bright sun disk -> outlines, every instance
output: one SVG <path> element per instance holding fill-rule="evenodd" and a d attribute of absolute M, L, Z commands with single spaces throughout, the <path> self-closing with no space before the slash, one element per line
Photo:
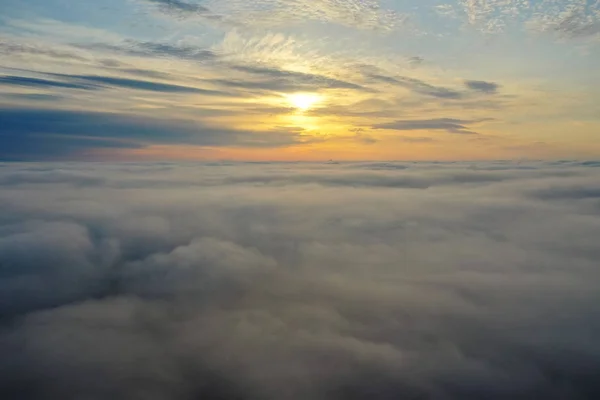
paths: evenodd
<path fill-rule="evenodd" d="M 296 94 L 291 94 L 287 96 L 288 101 L 290 102 L 292 106 L 302 111 L 310 109 L 312 107 L 322 99 L 319 95 L 310 93 L 294 93 Z"/>

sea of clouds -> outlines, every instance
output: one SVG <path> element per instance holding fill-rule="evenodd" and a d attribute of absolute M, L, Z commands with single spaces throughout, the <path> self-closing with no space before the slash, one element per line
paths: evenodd
<path fill-rule="evenodd" d="M 599 399 L 600 391 L 600 162 L 562 162 L 418 163 L 318 163 L 112 164 L 0 164 L 0 399 L 121 400 L 207 400 L 518 399 Z"/>

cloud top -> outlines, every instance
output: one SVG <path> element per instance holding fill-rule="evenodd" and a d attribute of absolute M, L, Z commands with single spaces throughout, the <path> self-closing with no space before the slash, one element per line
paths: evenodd
<path fill-rule="evenodd" d="M 341 399 L 391 398 L 594 399 L 600 394 L 597 378 L 600 368 L 598 271 L 600 223 L 598 169 L 593 162 L 566 161 L 553 163 L 254 163 L 0 164 L 0 396 L 19 399 L 150 398 L 159 400 L 218 399 Z"/>

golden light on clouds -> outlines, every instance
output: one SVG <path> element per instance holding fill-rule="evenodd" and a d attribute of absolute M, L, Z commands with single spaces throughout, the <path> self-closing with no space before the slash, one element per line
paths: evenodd
<path fill-rule="evenodd" d="M 111 11 L 90 19 L 89 9 L 98 11 L 93 0 L 80 0 L 81 6 L 66 10 L 63 0 L 36 1 L 35 11 L 25 3 L 3 12 L 0 29 L 2 61 L 0 68 L 0 119 L 10 134 L 0 133 L 0 160 L 67 159 L 101 155 L 106 159 L 151 158 L 177 159 L 223 157 L 281 159 L 281 154 L 302 159 L 392 159 L 455 159 L 533 157 L 598 158 L 599 91 L 591 82 L 600 81 L 599 54 L 600 3 L 580 0 L 537 0 L 534 6 L 523 0 L 421 2 L 417 0 L 159 0 L 111 1 Z M 137 23 L 117 28 L 112 16 Z M 56 7 L 67 13 L 57 20 Z"/>

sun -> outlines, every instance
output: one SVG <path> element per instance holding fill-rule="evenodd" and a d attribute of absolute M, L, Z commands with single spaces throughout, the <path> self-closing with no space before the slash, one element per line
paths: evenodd
<path fill-rule="evenodd" d="M 301 111 L 305 111 L 313 107 L 317 103 L 321 101 L 321 96 L 317 94 L 313 93 L 293 93 L 295 94 L 290 94 L 286 96 L 289 103 L 294 107 Z"/>

